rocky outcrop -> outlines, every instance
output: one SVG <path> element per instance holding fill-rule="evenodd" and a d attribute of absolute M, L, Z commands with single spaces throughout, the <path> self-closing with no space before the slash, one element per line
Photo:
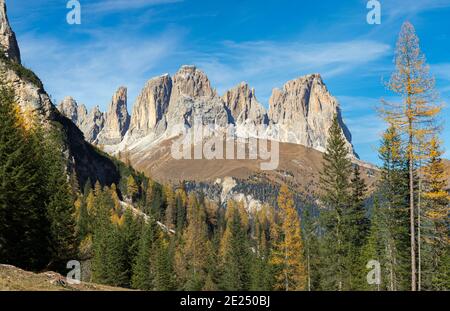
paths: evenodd
<path fill-rule="evenodd" d="M 180 70 L 176 73 L 173 80 L 173 84 L 174 84 L 172 93 L 171 98 L 173 102 L 178 101 L 180 97 L 201 98 L 201 97 L 212 98 L 216 95 L 214 90 L 212 90 L 209 79 L 203 72 L 199 70 L 194 66 L 182 66 Z"/>
<path fill-rule="evenodd" d="M 242 137 L 261 135 L 280 142 L 300 144 L 323 152 L 326 147 L 329 129 L 336 113 L 339 119 L 350 153 L 355 155 L 351 142 L 351 136 L 342 119 L 338 102 L 329 92 L 320 75 L 316 74 L 310 75 L 287 82 L 282 89 L 274 89 L 270 101 L 270 109 L 268 114 L 256 98 L 254 89 L 244 82 L 219 97 L 205 74 L 194 66 L 182 66 L 172 79 L 168 74 L 149 80 L 138 98 L 133 109 L 130 128 L 120 146 L 109 148 L 108 152 L 131 148 L 136 148 L 140 152 L 148 148 L 152 148 L 158 145 L 158 141 L 171 138 L 192 127 L 194 123 L 206 125 L 214 125 L 216 129 L 227 129 L 231 126 L 235 126 L 235 135 Z"/>
<path fill-rule="evenodd" d="M 39 78 L 31 71 L 20 65 L 20 52 L 16 41 L 8 22 L 4 1 L 0 0 L 0 46 L 7 54 L 8 60 L 0 56 L 0 78 L 2 82 L 14 90 L 16 103 L 20 106 L 25 118 L 30 116 L 35 120 L 40 122 L 47 131 L 58 131 L 63 139 L 61 150 L 67 165 L 67 172 L 70 174 L 74 173 L 78 180 L 79 185 L 83 186 L 87 180 L 91 180 L 92 182 L 99 181 L 101 185 L 109 185 L 120 183 L 120 175 L 115 163 L 109 158 L 99 153 L 95 147 L 85 141 L 83 134 L 77 126 L 70 120 L 64 116 L 58 111 L 45 91 Z M 12 66 L 12 61 L 17 63 Z"/>
<path fill-rule="evenodd" d="M 173 135 L 177 134 L 183 127 L 192 127 L 196 122 L 204 125 L 215 125 L 219 127 L 227 127 L 230 120 L 230 116 L 222 100 L 211 87 L 208 77 L 194 66 L 183 66 L 175 75 L 173 79 L 173 88 L 166 117 L 168 131 Z"/>
<path fill-rule="evenodd" d="M 15 34 L 12 30 L 8 21 L 6 5 L 4 0 L 0 0 L 0 47 L 8 58 L 17 63 L 21 64 L 21 59 L 19 47 L 16 38 Z"/>
<path fill-rule="evenodd" d="M 69 119 L 75 124 L 79 127 L 84 123 L 88 113 L 86 107 L 83 105 L 78 105 L 77 101 L 73 98 L 69 96 L 65 97 L 57 107 L 60 112 Z"/>
<path fill-rule="evenodd" d="M 100 131 L 96 139 L 96 143 L 100 145 L 114 145 L 120 143 L 129 128 L 130 122 L 130 117 L 127 108 L 127 89 L 124 87 L 120 87 L 114 95 L 110 104 L 108 111 L 104 117 L 104 120 L 100 116 L 99 111 L 96 111 L 96 115 L 93 115 L 94 119 L 94 123 Z M 104 121 L 104 126 L 102 125 L 102 121 Z"/>
<path fill-rule="evenodd" d="M 336 114 L 337 114 L 349 147 L 352 152 L 351 139 L 350 133 L 343 122 L 338 102 L 328 91 L 319 74 L 313 74 L 290 81 L 284 85 L 283 89 L 275 89 L 272 94 L 270 101 L 269 117 L 273 126 L 280 141 L 299 144 L 316 149 L 320 151 L 325 151 L 328 135 L 328 131 Z"/>
<path fill-rule="evenodd" d="M 21 78 L 15 71 L 10 69 L 4 62 L 0 60 L 0 72 L 3 72 L 2 81 L 13 89 L 15 93 L 17 102 L 23 111 L 25 116 L 32 115 L 38 119 L 48 130 L 60 131 L 64 139 L 63 144 L 63 153 L 67 162 L 67 171 L 75 174 L 80 185 L 84 185 L 87 180 L 98 181 L 103 185 L 119 184 L 120 178 L 119 173 L 114 163 L 108 158 L 98 153 L 92 145 L 85 141 L 84 136 L 80 129 L 70 120 L 61 114 L 52 103 L 50 98 L 46 92 L 41 87 L 36 85 Z"/>
<path fill-rule="evenodd" d="M 0 58 L 0 79 L 14 90 L 16 97 L 16 101 L 23 110 L 27 112 L 27 114 L 32 114 L 36 116 L 41 120 L 51 118 L 53 114 L 53 106 L 50 99 L 43 89 L 40 83 L 36 83 L 23 78 L 10 65 L 9 61 L 2 61 Z M 19 65 L 23 70 L 27 70 Z"/>
<path fill-rule="evenodd" d="M 345 136 L 350 153 L 356 156 L 353 150 L 350 133 L 343 122 L 338 102 L 329 92 L 319 74 L 309 75 L 287 82 L 282 89 L 274 89 L 269 104 L 268 114 L 256 98 L 254 89 L 244 82 L 219 97 L 205 74 L 194 66 L 184 66 L 171 78 L 168 74 L 149 80 L 138 97 L 134 105 L 128 132 L 126 131 L 129 118 L 126 107 L 126 88 L 121 88 L 114 97 L 108 112 L 105 117 L 97 108 L 84 118 L 78 109 L 69 103 L 61 108 L 65 115 L 73 120 L 78 115 L 76 123 L 85 134 L 87 140 L 105 146 L 107 151 L 113 153 L 118 151 L 138 147 L 140 151 L 156 146 L 158 141 L 174 137 L 195 125 L 214 125 L 216 129 L 227 129 L 231 126 L 235 126 L 235 134 L 240 137 L 259 135 L 282 142 L 303 145 L 323 152 L 326 148 L 329 129 L 335 115 L 337 115 Z"/>
<path fill-rule="evenodd" d="M 5 77 L 2 77 L 3 82 L 12 87 L 15 92 L 16 99 L 25 115 L 32 115 L 42 122 L 44 126 L 50 130 L 61 131 L 64 139 L 63 146 L 63 153 L 67 162 L 67 171 L 75 174 L 80 185 L 84 185 L 87 180 L 98 181 L 103 185 L 117 184 L 120 180 L 120 175 L 114 163 L 108 158 L 99 154 L 95 148 L 86 141 L 81 130 L 82 126 L 78 127 L 55 108 L 46 92 L 37 86 L 20 78 L 13 70 L 6 69 L 5 73 Z M 0 61 L 0 70 L 5 69 L 4 63 Z"/>
<path fill-rule="evenodd" d="M 229 124 L 230 116 L 222 100 L 211 87 L 210 82 L 206 75 L 194 66 L 184 66 L 171 78 L 168 74 L 149 80 L 139 96 L 133 108 L 131 120 L 130 129 L 125 140 L 126 144 L 133 143 L 146 136 L 151 136 L 153 140 L 163 137 L 172 137 L 193 126 L 195 122 L 203 124 L 214 124 L 218 126 L 225 127 Z"/>
<path fill-rule="evenodd" d="M 57 107 L 60 113 L 72 121 L 82 132 L 86 141 L 93 143 L 97 138 L 99 134 L 102 130 L 104 128 L 105 122 L 104 114 L 100 110 L 98 106 L 94 107 L 88 114 L 86 107 L 82 104 L 78 105 L 77 101 L 70 97 L 66 97 Z"/>
<path fill-rule="evenodd" d="M 82 121 L 79 127 L 83 133 L 87 141 L 92 143 L 96 141 L 99 134 L 104 127 L 105 123 L 105 118 L 103 113 L 100 109 L 99 106 L 95 106 L 87 115 Z"/>
<path fill-rule="evenodd" d="M 243 81 L 241 84 L 230 90 L 225 93 L 223 99 L 233 118 L 234 124 L 244 124 L 249 123 L 253 125 L 260 125 L 267 124 L 268 120 L 266 112 L 262 105 L 257 101 L 255 94 L 255 90 L 250 88 L 248 84 Z"/>
<path fill-rule="evenodd" d="M 168 75 L 165 75 L 149 80 L 134 104 L 129 132 L 129 135 L 135 139 L 141 138 L 151 133 L 152 131 L 161 134 L 166 128 L 166 122 L 165 117 L 168 107 L 172 90 L 172 78 Z"/>

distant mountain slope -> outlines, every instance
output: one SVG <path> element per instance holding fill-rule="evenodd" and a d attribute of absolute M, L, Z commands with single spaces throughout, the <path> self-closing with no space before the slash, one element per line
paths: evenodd
<path fill-rule="evenodd" d="M 260 188 L 264 185 L 272 185 L 277 188 L 281 184 L 286 183 L 299 194 L 317 196 L 319 192 L 319 181 L 323 154 L 319 151 L 296 144 L 281 143 L 279 147 L 280 151 L 280 161 L 278 169 L 271 171 L 261 171 L 260 166 L 261 162 L 267 162 L 260 159 L 256 160 L 177 160 L 172 157 L 171 152 L 172 140 L 166 140 L 157 144 L 157 148 L 143 148 L 138 152 L 125 155 L 137 170 L 141 171 L 159 182 L 177 184 L 182 181 L 190 181 L 199 184 L 217 185 L 219 192 L 228 187 L 222 184 L 228 178 L 233 178 L 236 182 L 234 189 L 240 189 L 240 193 L 244 195 L 254 195 L 249 188 L 255 187 Z M 358 160 L 354 159 L 354 163 L 360 165 L 362 172 L 362 176 L 366 181 L 370 189 L 374 189 L 379 173 L 376 167 Z M 270 201 L 274 198 L 267 197 L 259 201 L 266 202 Z M 254 191 L 264 191 L 269 196 L 274 196 L 261 188 Z"/>

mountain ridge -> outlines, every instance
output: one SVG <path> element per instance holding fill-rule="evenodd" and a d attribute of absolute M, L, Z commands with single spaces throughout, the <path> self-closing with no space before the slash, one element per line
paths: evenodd
<path fill-rule="evenodd" d="M 134 103 L 128 129 L 120 142 L 115 144 L 101 143 L 107 152 L 115 154 L 119 151 L 129 150 L 140 140 L 155 142 L 159 139 L 169 139 L 179 134 L 186 128 L 191 128 L 196 118 L 204 125 L 211 125 L 226 128 L 232 125 L 236 127 L 236 132 L 244 136 L 254 134 L 258 127 L 264 127 L 269 139 L 287 143 L 298 144 L 324 152 L 328 134 L 328 130 L 335 115 L 337 115 L 351 155 L 358 158 L 351 141 L 351 134 L 344 122 L 338 101 L 329 92 L 320 74 L 311 74 L 288 81 L 281 89 L 273 89 L 268 112 L 257 99 L 256 91 L 244 81 L 220 96 L 212 87 L 206 74 L 193 65 L 183 65 L 173 77 L 167 74 L 152 78 L 146 84 Z M 114 115 L 110 108 L 105 114 Z M 92 138 L 90 142 L 95 142 L 97 138 Z"/>

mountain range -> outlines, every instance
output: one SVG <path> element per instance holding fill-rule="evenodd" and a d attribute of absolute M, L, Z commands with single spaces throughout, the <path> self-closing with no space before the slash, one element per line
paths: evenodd
<path fill-rule="evenodd" d="M 371 188 L 375 184 L 377 172 L 377 167 L 359 160 L 351 142 L 351 135 L 343 120 L 338 101 L 331 95 L 319 74 L 312 74 L 289 81 L 280 89 L 274 89 L 270 99 L 268 112 L 258 100 L 255 91 L 245 81 L 220 96 L 212 86 L 206 74 L 195 66 L 182 66 L 172 78 L 168 73 L 151 79 L 145 85 L 128 113 L 127 89 L 121 86 L 113 96 L 107 112 L 101 112 L 97 105 L 89 113 L 85 106 L 71 97 L 65 98 L 58 106 L 60 112 L 75 123 L 84 133 L 86 140 L 160 182 L 176 185 L 187 180 L 194 190 L 203 190 L 214 200 L 225 202 L 231 198 L 245 203 L 246 207 L 258 206 L 275 198 L 278 185 L 286 183 L 304 195 L 315 194 L 318 189 L 320 171 L 322 167 L 322 154 L 325 150 L 330 126 L 337 115 L 352 161 L 362 167 L 362 174 Z M 259 129 L 263 129 L 265 138 L 279 142 L 279 164 L 276 170 L 262 172 L 260 168 L 261 160 L 240 160 L 174 159 L 171 147 L 179 135 L 196 126 L 195 122 L 227 131 L 232 126 L 236 137 L 251 137 L 260 135 Z"/>
<path fill-rule="evenodd" d="M 195 66 L 182 66 L 173 76 L 166 74 L 152 78 L 147 82 L 130 108 L 127 87 L 122 86 L 113 94 L 107 111 L 103 113 L 97 105 L 91 111 L 71 97 L 67 97 L 55 107 L 40 80 L 33 72 L 22 66 L 19 45 L 8 21 L 5 3 L 0 1 L 0 42 L 4 51 L 0 60 L 0 68 L 4 75 L 3 80 L 14 88 L 16 99 L 24 114 L 37 118 L 47 127 L 60 131 L 65 138 L 63 155 L 67 161 L 68 173 L 76 176 L 80 185 L 98 180 L 103 186 L 120 183 L 120 159 L 159 182 L 176 184 L 182 181 L 188 181 L 191 188 L 206 190 L 214 194 L 214 199 L 241 198 L 249 206 L 273 199 L 280 184 L 287 183 L 300 193 L 313 194 L 318 188 L 318 180 L 329 131 L 334 115 L 338 118 L 352 161 L 362 167 L 362 175 L 371 187 L 376 182 L 377 168 L 360 160 L 352 144 L 351 134 L 344 122 L 338 101 L 331 95 L 320 74 L 313 74 L 293 79 L 280 88 L 273 89 L 267 111 L 258 99 L 255 90 L 245 82 L 219 95 L 205 73 Z M 280 162 L 278 168 L 272 171 L 260 171 L 260 160 L 176 160 L 171 155 L 171 145 L 178 136 L 194 126 L 195 122 L 227 130 L 232 126 L 235 137 L 247 137 L 261 134 L 257 129 L 263 128 L 265 137 L 280 143 Z"/>
<path fill-rule="evenodd" d="M 214 192 L 222 200 L 236 196 L 244 199 L 248 205 L 266 201 L 275 196 L 279 184 L 288 183 L 300 192 L 309 193 L 317 188 L 322 155 L 326 147 L 329 126 L 337 115 L 352 160 L 363 167 L 363 175 L 370 185 L 375 182 L 376 168 L 359 160 L 351 142 L 351 135 L 343 120 L 338 101 L 331 95 L 320 74 L 312 74 L 289 81 L 282 88 L 273 90 L 267 111 L 258 100 L 254 89 L 244 82 L 222 94 L 218 94 L 205 73 L 195 66 L 183 66 L 172 76 L 165 74 L 151 79 L 146 83 L 129 112 L 127 88 L 122 86 L 113 95 L 107 111 L 103 113 L 97 105 L 91 111 L 71 97 L 66 97 L 56 108 L 46 92 L 40 79 L 31 71 L 22 66 L 19 45 L 8 21 L 5 4 L 1 0 L 0 11 L 0 41 L 4 50 L 0 63 L 6 84 L 13 86 L 18 102 L 24 114 L 36 117 L 45 125 L 62 132 L 65 139 L 63 154 L 66 159 L 69 174 L 76 175 L 81 187 L 89 180 L 93 182 L 98 180 L 103 186 L 121 182 L 120 170 L 117 158 L 161 182 L 177 183 L 181 181 L 189 181 L 193 187 Z M 236 137 L 244 137 L 261 134 L 256 130 L 263 127 L 265 137 L 280 143 L 280 163 L 277 170 L 263 172 L 258 168 L 261 161 L 247 160 L 176 160 L 170 154 L 170 144 L 183 132 L 193 127 L 195 122 L 227 130 L 232 126 Z"/>
<path fill-rule="evenodd" d="M 97 105 L 89 113 L 84 105 L 80 105 L 71 97 L 67 97 L 58 105 L 58 109 L 81 129 L 89 142 L 102 146 L 109 152 L 113 153 L 126 150 L 132 153 L 146 147 L 150 148 L 153 142 L 172 138 L 180 134 L 180 127 L 192 127 L 195 120 L 200 120 L 203 125 L 212 125 L 224 128 L 232 125 L 236 128 L 236 136 L 250 135 L 258 127 L 265 126 L 269 137 L 280 142 L 297 144 L 323 152 L 326 147 L 328 130 L 335 115 L 337 115 L 347 142 L 350 153 L 357 157 L 353 150 L 350 133 L 343 121 L 338 101 L 331 95 L 319 74 L 312 74 L 289 81 L 280 89 L 274 89 L 269 102 L 269 111 L 265 110 L 256 97 L 256 92 L 247 83 L 243 82 L 221 96 L 212 87 L 206 74 L 194 66 L 182 66 L 173 78 L 167 74 L 149 80 L 134 103 L 131 116 L 127 112 L 127 89 L 121 86 L 114 95 L 106 113 L 100 112 Z"/>

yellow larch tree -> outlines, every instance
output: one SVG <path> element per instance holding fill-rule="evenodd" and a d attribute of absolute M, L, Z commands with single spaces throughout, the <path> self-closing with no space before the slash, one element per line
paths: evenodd
<path fill-rule="evenodd" d="M 279 239 L 275 244 L 275 248 L 272 255 L 271 262 L 276 267 L 276 288 L 280 290 L 291 291 L 299 291 L 305 289 L 306 275 L 303 255 L 303 244 L 301 234 L 300 218 L 294 204 L 294 198 L 292 194 L 289 190 L 286 185 L 282 185 L 278 199 L 278 205 L 280 210 L 281 232 Z"/>
<path fill-rule="evenodd" d="M 397 128 L 403 138 L 407 155 L 409 168 L 409 191 L 410 233 L 411 275 L 411 291 L 417 290 L 417 263 L 416 254 L 417 250 L 416 225 L 416 205 L 415 176 L 418 160 L 421 159 L 422 151 L 429 143 L 430 138 L 437 130 L 435 119 L 442 109 L 442 105 L 437 102 L 437 94 L 435 90 L 435 79 L 430 75 L 428 66 L 424 55 L 420 49 L 419 39 L 412 24 L 406 21 L 402 27 L 397 43 L 395 61 L 396 68 L 388 84 L 388 89 L 402 99 L 397 102 L 391 102 L 383 101 L 383 106 L 380 110 L 385 120 Z"/>
<path fill-rule="evenodd" d="M 424 219 L 427 225 L 424 229 L 425 233 L 423 240 L 430 251 L 427 257 L 426 263 L 430 266 L 430 270 L 431 278 L 427 285 L 427 289 L 436 290 L 448 290 L 449 282 L 449 258 L 450 230 L 449 214 L 450 208 L 450 195 L 446 189 L 447 185 L 447 177 L 444 165 L 441 158 L 443 153 L 440 149 L 440 142 L 435 136 L 431 141 L 428 152 L 429 162 L 424 168 L 424 197 L 425 201 L 424 208 Z"/>

